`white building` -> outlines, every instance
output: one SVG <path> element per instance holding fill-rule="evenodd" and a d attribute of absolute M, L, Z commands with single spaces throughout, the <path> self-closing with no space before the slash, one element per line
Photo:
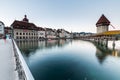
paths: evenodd
<path fill-rule="evenodd" d="M 65 31 L 65 38 L 71 38 L 71 33 L 67 31 Z"/>
<path fill-rule="evenodd" d="M 38 38 L 41 39 L 45 39 L 45 29 L 41 27 L 38 27 Z"/>
<path fill-rule="evenodd" d="M 65 34 L 64 34 L 62 29 L 58 29 L 57 32 L 58 39 L 59 38 L 64 38 L 65 36 Z"/>
<path fill-rule="evenodd" d="M 4 34 L 4 27 L 5 27 L 4 23 L 0 21 L 0 37 L 1 39 Z"/>
<path fill-rule="evenodd" d="M 57 38 L 56 35 L 56 33 L 53 29 L 49 28 L 45 28 L 45 33 L 47 34 L 45 34 L 47 39 L 53 39 Z"/>
<path fill-rule="evenodd" d="M 63 29 L 58 29 L 57 31 L 59 39 L 60 38 L 71 38 L 72 37 L 71 33 Z"/>
<path fill-rule="evenodd" d="M 38 39 L 38 29 L 35 24 L 31 23 L 29 23 L 29 19 L 28 21 L 26 14 L 25 17 L 22 21 L 15 20 L 11 25 L 11 27 L 13 31 L 13 35 L 14 39 L 27 39 L 25 40 L 30 39 L 34 39 L 34 40 Z"/>

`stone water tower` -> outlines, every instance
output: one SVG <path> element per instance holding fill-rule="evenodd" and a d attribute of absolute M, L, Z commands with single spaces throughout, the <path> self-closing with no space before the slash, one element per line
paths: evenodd
<path fill-rule="evenodd" d="M 102 15 L 98 21 L 97 21 L 96 25 L 97 29 L 97 33 L 100 33 L 105 32 L 109 30 L 110 21 L 102 14 Z"/>

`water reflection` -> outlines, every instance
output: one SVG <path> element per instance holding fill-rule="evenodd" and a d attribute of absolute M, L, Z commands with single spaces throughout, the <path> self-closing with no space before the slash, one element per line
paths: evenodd
<path fill-rule="evenodd" d="M 72 40 L 70 39 L 64 40 L 60 39 L 62 40 L 51 40 L 37 41 L 39 40 L 33 41 L 28 41 L 18 40 L 16 41 L 19 48 L 22 52 L 23 54 L 24 52 L 24 56 L 25 54 L 28 58 L 31 53 L 35 53 L 35 52 L 38 48 L 39 50 L 42 49 L 40 50 L 45 49 L 50 49 L 57 46 L 58 47 L 62 47 L 66 45 L 70 42 L 72 42 Z"/>
<path fill-rule="evenodd" d="M 24 57 L 27 58 L 26 61 L 32 73 L 35 78 L 35 80 L 120 80 L 120 75 L 119 77 L 120 71 L 118 70 L 120 66 L 119 62 L 120 62 L 119 60 L 117 60 L 113 59 L 113 58 L 120 57 L 120 52 L 116 47 L 117 43 L 113 46 L 112 44 L 112 48 L 109 48 L 108 44 L 110 43 L 107 41 L 102 44 L 95 42 L 91 42 L 76 40 L 78 41 L 72 40 L 74 41 L 68 40 L 49 40 L 47 41 L 17 41 L 17 43 L 22 52 Z M 104 62 L 108 61 L 107 62 L 107 63 Z M 111 57 L 112 56 L 112 59 Z M 104 63 L 106 64 L 103 64 Z"/>
<path fill-rule="evenodd" d="M 23 41 L 19 40 L 21 41 L 16 41 L 19 48 L 26 57 L 30 57 L 28 56 L 32 53 L 36 53 L 34 52 L 39 49 L 40 50 L 45 49 L 49 49 L 53 48 L 57 46 L 58 47 L 62 47 L 66 45 L 71 42 L 72 44 L 72 40 L 68 39 L 69 40 L 53 40 L 39 41 Z M 119 57 L 120 57 L 120 50 L 116 49 L 115 48 L 115 41 L 113 41 L 112 48 L 109 48 L 108 45 L 109 44 L 107 40 L 103 42 L 92 42 L 96 48 L 96 56 L 99 62 L 102 63 L 103 63 L 106 58 L 106 57 L 110 55 L 110 56 Z"/>
<path fill-rule="evenodd" d="M 115 45 L 116 45 L 114 40 L 111 46 L 113 47 L 111 48 L 109 48 L 108 43 L 109 45 L 108 40 L 103 41 L 105 42 L 92 42 L 96 47 L 96 56 L 101 64 L 102 63 L 103 63 L 107 56 L 109 56 L 120 57 L 120 50 L 116 49 L 115 50 Z"/>

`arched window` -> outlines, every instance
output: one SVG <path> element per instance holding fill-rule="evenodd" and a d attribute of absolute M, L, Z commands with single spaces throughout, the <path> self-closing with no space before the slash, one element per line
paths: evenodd
<path fill-rule="evenodd" d="M 18 35 L 18 32 L 16 32 L 16 35 Z"/>

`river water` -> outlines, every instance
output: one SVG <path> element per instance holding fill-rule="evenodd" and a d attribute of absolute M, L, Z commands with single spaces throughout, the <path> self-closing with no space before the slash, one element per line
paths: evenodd
<path fill-rule="evenodd" d="M 112 45 L 113 41 L 109 41 L 107 47 L 103 45 L 97 44 L 99 43 L 94 43 L 86 41 L 78 40 L 50 40 L 46 41 L 16 41 L 20 50 L 21 50 L 22 54 L 32 73 L 35 79 L 36 80 L 120 80 L 120 41 L 117 41 L 116 40 L 114 48 Z"/>

